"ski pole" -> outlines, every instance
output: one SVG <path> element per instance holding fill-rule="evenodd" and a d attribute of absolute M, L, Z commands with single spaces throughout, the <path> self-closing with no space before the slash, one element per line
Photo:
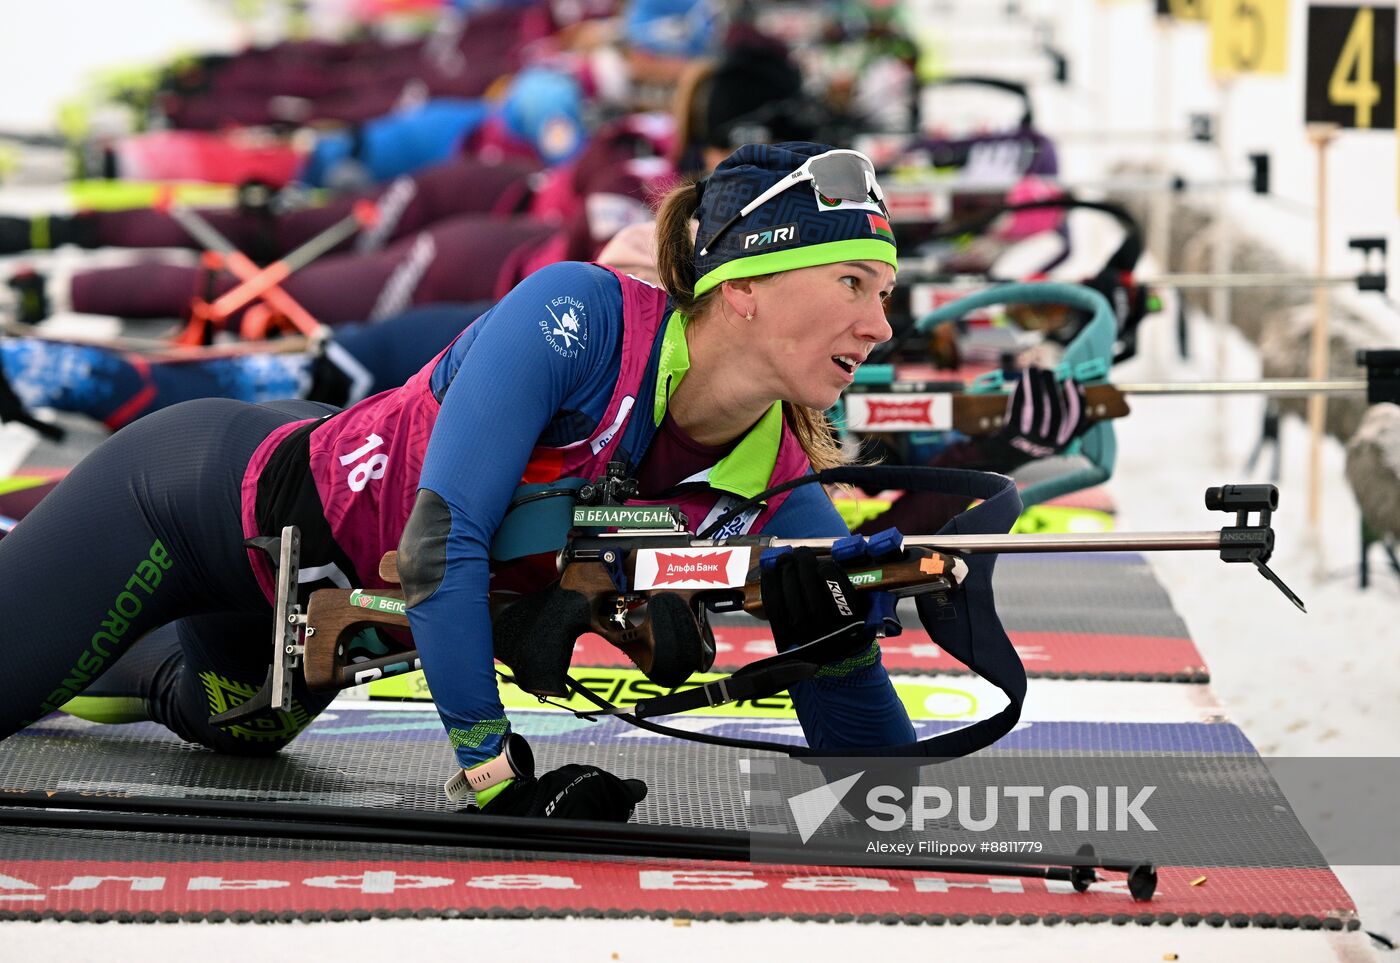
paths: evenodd
<path fill-rule="evenodd" d="M 170 216 L 179 223 L 226 268 L 240 280 L 245 281 L 260 274 L 261 268 L 240 251 L 205 218 L 192 208 L 172 205 L 166 208 Z M 261 293 L 262 300 L 283 315 L 304 334 L 312 338 L 324 337 L 323 325 L 279 286 L 273 285 Z M 206 309 L 201 321 L 210 321 Z"/>
<path fill-rule="evenodd" d="M 660 825 L 432 812 L 416 812 L 237 801 L 90 794 L 49 790 L 5 789 L 0 810 L 0 825 L 103 828 L 261 838 L 308 839 L 472 848 L 492 848 L 557 853 L 751 862 L 755 845 L 789 848 L 805 861 L 828 859 L 850 865 L 852 854 L 818 847 L 796 847 L 787 835 Z M 1151 899 L 1157 876 L 1151 862 L 1101 858 L 1087 845 L 1073 855 L 1047 855 L 1028 865 L 995 853 L 971 855 L 961 863 L 913 856 L 909 865 L 920 869 L 965 874 L 990 874 L 1068 881 L 1081 893 L 1098 878 L 1095 869 L 1127 873 L 1133 900 Z"/>
<path fill-rule="evenodd" d="M 295 272 L 308 265 L 366 226 L 373 224 L 377 217 L 377 209 L 371 202 L 362 201 L 355 204 L 350 214 L 307 241 L 284 257 L 268 265 L 213 302 L 209 314 L 213 320 L 222 320 L 255 298 L 260 297 L 273 286 L 279 285 Z"/>

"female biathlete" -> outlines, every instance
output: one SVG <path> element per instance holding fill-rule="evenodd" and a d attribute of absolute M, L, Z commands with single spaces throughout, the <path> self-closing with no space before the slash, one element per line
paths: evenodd
<path fill-rule="evenodd" d="M 177 405 L 134 422 L 92 453 L 0 545 L 0 575 L 27 588 L 0 601 L 7 672 L 0 708 L 0 736 L 7 736 L 62 706 L 106 672 L 138 676 L 141 708 L 179 736 L 219 751 L 252 755 L 274 752 L 293 738 L 331 699 L 297 684 L 292 711 L 272 720 L 219 730 L 208 717 L 245 701 L 266 679 L 273 571 L 243 540 L 300 526 L 302 592 L 333 584 L 379 587 L 379 558 L 396 548 L 410 625 L 458 764 L 481 785 L 475 800 L 486 812 L 627 820 L 646 787 L 593 767 L 566 766 L 537 777 L 511 776 L 498 768 L 510 730 L 496 688 L 488 589 L 542 590 L 554 578 L 526 565 L 494 566 L 488 553 L 519 484 L 598 476 L 617 461 L 640 483 L 640 497 L 678 504 L 697 529 L 729 503 L 840 460 L 822 417 L 873 347 L 891 335 L 882 305 L 893 288 L 896 249 L 870 162 L 855 152 L 792 143 L 740 148 L 702 185 L 674 189 L 662 203 L 658 228 L 662 289 L 596 265 L 557 263 L 526 278 L 403 386 L 341 410 L 304 400 L 256 405 L 216 398 Z M 809 743 L 828 748 L 906 744 L 915 736 L 871 638 L 868 649 L 792 690 Z M 838 568 L 801 550 L 782 555 L 765 579 L 765 607 L 783 649 L 865 623 L 861 604 L 838 604 L 830 587 L 858 600 Z M 847 529 L 819 485 L 773 497 L 739 527 L 789 537 L 839 536 Z M 147 632 L 175 622 L 171 651 L 131 650 Z"/>

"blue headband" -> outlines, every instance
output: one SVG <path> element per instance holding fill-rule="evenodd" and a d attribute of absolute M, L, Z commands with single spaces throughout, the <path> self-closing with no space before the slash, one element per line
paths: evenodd
<path fill-rule="evenodd" d="M 695 295 L 700 295 L 726 280 L 763 275 L 797 268 L 855 260 L 879 260 L 897 268 L 897 250 L 892 230 L 877 203 L 823 198 L 811 182 L 799 183 L 768 200 L 714 241 L 713 234 L 739 210 L 812 157 L 833 149 L 828 146 L 797 141 L 772 145 L 745 145 L 726 158 L 704 183 L 697 215 L 698 222 Z M 710 248 L 702 258 L 697 252 L 708 244 Z"/>

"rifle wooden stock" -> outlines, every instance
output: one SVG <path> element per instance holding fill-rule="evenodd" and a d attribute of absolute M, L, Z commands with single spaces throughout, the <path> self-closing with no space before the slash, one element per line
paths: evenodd
<path fill-rule="evenodd" d="M 653 671 L 656 653 L 656 642 L 650 612 L 643 606 L 619 609 L 619 595 L 606 566 L 598 561 L 575 561 L 566 566 L 560 580 L 561 588 L 582 594 L 588 601 L 589 629 L 623 652 L 647 675 Z M 692 614 L 696 612 L 696 597 L 705 593 L 694 590 L 678 590 L 672 593 L 681 598 Z M 634 553 L 629 553 L 626 565 L 629 578 L 633 577 Z"/>
<path fill-rule="evenodd" d="M 351 589 L 322 589 L 312 593 L 307 606 L 307 633 L 304 656 L 304 673 L 308 688 L 314 691 L 335 691 L 346 687 L 344 669 L 349 663 L 349 640 L 363 628 L 373 626 L 407 628 L 409 623 L 405 614 L 376 611 L 350 603 Z M 384 588 L 372 590 L 373 595 L 402 599 L 402 590 Z"/>
<path fill-rule="evenodd" d="M 898 593 L 902 590 L 928 586 L 940 578 L 946 582 L 945 591 L 956 587 L 957 581 L 953 573 L 953 562 L 951 557 L 929 549 L 911 548 L 906 550 L 906 555 L 913 557 L 887 562 L 873 562 L 855 569 L 848 569 L 848 574 L 856 591 L 886 591 Z M 756 573 L 744 586 L 744 611 L 760 619 L 766 619 L 762 601 L 760 584 Z"/>
<path fill-rule="evenodd" d="M 389 551 L 384 554 L 379 567 L 379 575 L 381 579 L 388 583 L 396 585 L 402 584 L 397 570 L 397 551 Z"/>

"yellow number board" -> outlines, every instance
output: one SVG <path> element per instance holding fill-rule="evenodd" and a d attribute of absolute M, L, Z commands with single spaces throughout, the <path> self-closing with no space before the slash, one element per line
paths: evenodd
<path fill-rule="evenodd" d="M 1312 6 L 1308 8 L 1307 59 L 1305 82 L 1305 122 L 1333 122 L 1350 129 L 1390 129 L 1396 126 L 1396 9 L 1392 6 L 1356 5 L 1348 6 Z"/>
<path fill-rule="evenodd" d="M 1243 74 L 1284 74 L 1287 69 L 1288 0 L 1215 0 L 1210 4 L 1209 17 L 1211 36 L 1211 70 L 1217 76 L 1225 77 Z"/>

